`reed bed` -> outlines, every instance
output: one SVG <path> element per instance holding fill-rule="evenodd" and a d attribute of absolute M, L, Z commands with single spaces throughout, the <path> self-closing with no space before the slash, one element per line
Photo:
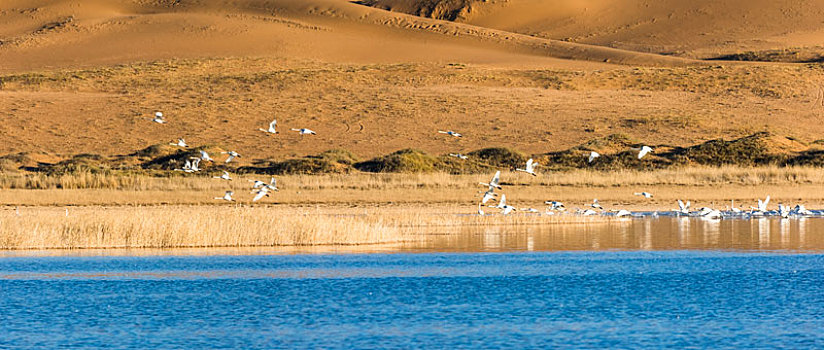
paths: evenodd
<path fill-rule="evenodd" d="M 753 167 L 723 166 L 719 167 L 689 167 L 648 171 L 630 170 L 608 171 L 578 170 L 547 172 L 534 177 L 507 171 L 502 173 L 502 180 L 510 185 L 531 186 L 566 186 L 599 187 L 654 185 L 701 186 L 728 184 L 742 185 L 824 184 L 824 169 L 813 167 L 787 167 L 769 166 Z M 51 176 L 37 173 L 27 174 L 0 174 L 0 189 L 111 189 L 137 191 L 211 190 L 226 188 L 227 184 L 208 175 L 159 177 L 139 174 L 100 174 L 81 172 L 82 173 Z M 351 174 L 296 175 L 278 176 L 280 187 L 285 189 L 304 190 L 346 189 L 359 190 L 387 190 L 433 188 L 445 188 L 458 189 L 474 187 L 481 181 L 486 182 L 493 173 L 476 175 L 454 175 L 443 173 L 391 174 L 355 173 Z M 251 176 L 237 176 L 231 185 L 242 187 L 251 179 L 268 179 L 265 175 Z"/>
<path fill-rule="evenodd" d="M 588 222 L 609 219 L 566 216 L 551 217 L 532 215 L 494 216 L 483 217 L 467 215 L 435 213 L 423 208 L 381 209 L 374 213 L 359 209 L 329 211 L 313 208 L 235 207 L 164 206 L 160 207 L 134 207 L 24 208 L 19 214 L 8 210 L 0 213 L 0 249 L 57 249 L 247 247 L 384 244 L 425 240 L 447 228 L 477 225 L 495 226 L 508 225 L 526 225 Z"/>

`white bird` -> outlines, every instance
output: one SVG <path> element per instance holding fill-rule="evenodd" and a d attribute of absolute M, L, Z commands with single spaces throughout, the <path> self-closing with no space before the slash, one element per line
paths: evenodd
<path fill-rule="evenodd" d="M 200 155 L 200 159 L 203 161 L 205 161 L 214 162 L 214 161 L 209 155 L 206 151 L 202 150 L 199 151 Z"/>
<path fill-rule="evenodd" d="M 516 171 L 524 172 L 530 174 L 534 176 L 538 176 L 537 175 L 534 171 L 535 166 L 536 166 L 540 165 L 538 163 L 534 162 L 534 160 L 530 158 L 526 163 L 525 169 L 517 169 L 516 167 Z"/>
<path fill-rule="evenodd" d="M 501 211 L 501 214 L 506 215 L 510 214 L 512 211 L 516 210 L 516 208 L 512 206 L 507 205 L 503 207 Z"/>
<path fill-rule="evenodd" d="M 798 206 L 797 204 L 793 210 L 794 214 L 804 216 L 808 216 L 813 214 L 812 212 L 806 209 L 804 205 L 800 205 L 800 203 Z"/>
<path fill-rule="evenodd" d="M 591 204 L 590 205 L 591 208 L 596 209 L 602 210 L 604 209 L 600 204 L 598 200 L 599 199 L 593 199 L 593 203 Z"/>
<path fill-rule="evenodd" d="M 486 191 L 483 196 L 481 200 L 482 205 L 483 204 L 486 204 L 489 200 L 494 199 L 497 194 L 496 194 L 490 189 L 491 190 Z"/>
<path fill-rule="evenodd" d="M 682 201 L 680 199 L 678 200 L 677 200 L 679 208 L 678 213 L 685 215 L 688 215 L 689 213 L 690 208 L 691 204 L 688 200 L 686 204 Z"/>
<path fill-rule="evenodd" d="M 231 197 L 235 194 L 234 193 L 233 191 L 226 191 L 223 197 L 215 197 L 216 200 L 221 200 L 230 201 L 230 202 L 235 200 Z"/>
<path fill-rule="evenodd" d="M 482 208 L 482 203 L 479 203 L 478 206 L 478 210 L 477 212 L 479 216 L 484 216 L 485 214 L 485 213 Z"/>
<path fill-rule="evenodd" d="M 270 181 L 270 183 L 265 185 L 269 190 L 278 191 L 280 190 L 277 187 L 277 181 L 273 176 Z"/>
<path fill-rule="evenodd" d="M 255 189 L 266 186 L 267 185 L 265 182 L 258 180 L 249 180 L 247 181 L 253 182 L 253 188 Z"/>
<path fill-rule="evenodd" d="M 644 156 L 653 151 L 653 150 L 651 147 L 647 146 L 642 146 L 640 149 L 637 157 L 639 160 L 643 158 Z"/>
<path fill-rule="evenodd" d="M 648 199 L 653 197 L 654 196 L 650 193 L 646 192 L 643 192 L 639 193 L 634 193 L 634 195 L 639 196 L 641 196 Z"/>
<path fill-rule="evenodd" d="M 587 209 L 579 213 L 584 216 L 591 216 L 597 214 L 597 213 L 595 210 L 591 209 Z"/>
<path fill-rule="evenodd" d="M 192 158 L 192 161 L 187 172 L 197 172 L 201 170 L 199 167 L 200 161 L 201 163 L 201 158 Z"/>
<path fill-rule="evenodd" d="M 781 203 L 779 203 L 778 208 L 778 213 L 780 217 L 784 218 L 788 218 L 791 212 L 789 207 L 784 205 Z"/>
<path fill-rule="evenodd" d="M 166 123 L 162 113 L 160 112 L 156 112 L 154 118 L 151 120 L 156 123 L 162 124 Z"/>
<path fill-rule="evenodd" d="M 600 154 L 594 151 L 592 151 L 588 157 L 588 163 L 592 163 L 596 158 L 600 157 Z"/>
<path fill-rule="evenodd" d="M 261 199 L 265 196 L 269 196 L 269 189 L 267 186 L 263 186 L 256 192 L 253 191 L 252 193 L 256 193 L 256 194 L 252 201 L 255 202 Z"/>
<path fill-rule="evenodd" d="M 223 174 L 220 176 L 215 176 L 212 178 L 227 180 L 227 181 L 231 181 L 232 179 L 227 171 L 223 171 Z"/>
<path fill-rule="evenodd" d="M 631 216 L 632 214 L 630 211 L 622 209 L 622 210 L 617 211 L 615 215 L 617 217 L 622 217 Z"/>
<path fill-rule="evenodd" d="M 763 213 L 767 211 L 767 207 L 769 203 L 770 199 L 770 196 L 767 196 L 765 200 L 763 201 L 759 198 L 757 202 L 757 207 L 751 207 L 751 211 L 752 210 L 756 212 Z"/>
<path fill-rule="evenodd" d="M 545 201 L 545 204 L 550 206 L 550 210 L 564 211 L 565 210 L 565 206 L 564 205 L 562 202 L 552 201 Z"/>
<path fill-rule="evenodd" d="M 502 189 L 500 185 L 500 176 L 501 172 L 497 171 L 489 183 L 478 183 L 485 186 L 489 186 L 490 190 L 495 189 L 493 188 Z"/>
<path fill-rule="evenodd" d="M 704 209 L 710 209 L 707 211 L 703 211 L 700 215 L 700 217 L 707 219 L 720 219 L 724 216 L 723 215 L 720 210 L 715 209 L 703 208 Z"/>
<path fill-rule="evenodd" d="M 740 208 L 735 207 L 734 200 L 731 200 L 731 205 L 730 209 L 732 212 L 737 214 L 742 212 Z"/>
<path fill-rule="evenodd" d="M 468 156 L 458 153 L 457 154 L 451 153 L 450 152 L 449 156 L 465 160 L 468 159 Z"/>
<path fill-rule="evenodd" d="M 273 134 L 277 134 L 276 127 L 277 123 L 276 119 L 273 119 L 271 123 L 270 121 L 269 127 L 270 128 L 266 129 L 259 128 L 259 130 L 267 133 Z"/>
<path fill-rule="evenodd" d="M 241 157 L 237 152 L 233 151 L 229 151 L 227 152 L 221 152 L 221 154 L 228 154 L 228 158 L 226 159 L 225 163 L 228 163 L 232 161 L 233 159 L 237 158 L 241 158 Z"/>
<path fill-rule="evenodd" d="M 503 209 L 507 206 L 506 202 L 506 198 L 505 194 L 502 194 L 498 205 L 494 206 L 489 206 L 492 208 Z"/>
<path fill-rule="evenodd" d="M 294 128 L 293 128 L 290 130 L 299 132 L 300 135 L 308 135 L 306 134 L 316 135 L 316 132 L 313 131 L 309 129 L 303 128 L 298 129 Z"/>
<path fill-rule="evenodd" d="M 451 136 L 459 138 L 463 136 L 462 135 L 456 132 L 450 130 L 448 131 L 439 131 L 441 130 L 437 131 L 442 134 L 446 134 Z"/>
<path fill-rule="evenodd" d="M 176 143 L 170 143 L 170 145 L 177 146 L 185 148 L 189 146 L 188 145 L 183 138 L 179 138 Z"/>

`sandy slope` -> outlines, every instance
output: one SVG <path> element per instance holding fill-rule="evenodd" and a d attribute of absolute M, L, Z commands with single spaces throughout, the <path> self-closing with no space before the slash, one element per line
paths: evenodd
<path fill-rule="evenodd" d="M 816 0 L 565 0 L 491 0 L 487 1 L 427 0 L 374 0 L 372 5 L 397 11 L 435 16 L 454 15 L 459 22 L 556 39 L 560 39 L 637 51 L 675 54 L 690 57 L 710 57 L 741 51 L 824 45 L 824 2 Z M 426 6 L 433 3 L 440 3 L 434 6 Z"/>
<path fill-rule="evenodd" d="M 580 68 L 587 65 L 546 59 L 554 57 L 653 65 L 684 64 L 677 59 L 547 40 L 495 30 L 433 20 L 383 11 L 341 0 L 254 0 L 250 1 L 208 0 L 154 1 L 122 0 L 50 1 L 7 0 L 0 9 L 0 70 L 8 70 L 69 66 L 85 66 L 179 57 L 272 55 L 335 62 L 387 62 L 456 61 L 478 63 L 511 63 Z"/>
<path fill-rule="evenodd" d="M 390 12 L 341 0 L 3 0 L 0 11 L 0 153 L 29 152 L 122 154 L 184 136 L 193 145 L 214 144 L 242 152 L 247 160 L 307 155 L 334 148 L 345 148 L 367 157 L 415 146 L 434 153 L 463 152 L 490 146 L 508 146 L 532 153 L 563 149 L 611 133 L 624 133 L 647 142 L 686 145 L 721 136 L 741 136 L 766 129 L 812 141 L 824 134 L 824 126 L 817 122 L 824 112 L 821 70 L 814 67 L 783 65 L 734 65 L 714 68 L 692 60 L 598 46 L 551 40 L 502 30 Z M 308 127 L 320 133 L 312 140 L 287 132 L 275 138 L 264 138 L 258 130 L 276 116 L 284 127 Z M 161 128 L 147 120 L 156 109 L 168 114 L 171 122 Z M 467 135 L 463 140 L 443 139 L 437 129 L 454 129 Z M 495 11 L 486 16 L 476 16 L 477 23 L 515 30 L 495 23 Z M 496 10 L 525 14 L 531 12 L 506 6 Z M 526 15 L 523 23 L 537 23 Z"/>

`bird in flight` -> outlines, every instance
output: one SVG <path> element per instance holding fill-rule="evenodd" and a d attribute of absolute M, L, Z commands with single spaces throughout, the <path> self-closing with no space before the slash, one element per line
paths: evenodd
<path fill-rule="evenodd" d="M 644 156 L 653 151 L 653 150 L 651 147 L 647 146 L 642 146 L 640 149 L 638 154 L 637 157 L 639 160 L 643 158 Z"/>
<path fill-rule="evenodd" d="M 588 157 L 588 163 L 592 163 L 596 158 L 600 157 L 600 154 L 594 151 L 592 151 Z"/>
<path fill-rule="evenodd" d="M 216 200 L 223 200 L 228 201 L 230 202 L 235 200 L 231 197 L 235 194 L 234 193 L 233 191 L 226 191 L 223 197 L 215 197 Z"/>
<path fill-rule="evenodd" d="M 225 163 L 228 163 L 232 161 L 233 159 L 237 158 L 241 158 L 241 157 L 237 152 L 233 151 L 229 151 L 227 152 L 221 152 L 221 154 L 228 154 L 228 158 L 226 159 Z"/>
<path fill-rule="evenodd" d="M 160 112 L 156 112 L 154 118 L 151 120 L 156 123 L 162 124 L 166 123 L 162 113 Z"/>
<path fill-rule="evenodd" d="M 227 180 L 227 181 L 231 181 L 232 179 L 227 171 L 223 171 L 223 174 L 220 176 L 215 176 L 212 178 Z"/>
<path fill-rule="evenodd" d="M 516 169 L 516 171 L 523 172 L 530 174 L 534 176 L 538 176 L 537 175 L 534 171 L 535 166 L 536 166 L 540 165 L 538 163 L 534 162 L 534 160 L 530 158 L 526 163 L 526 165 L 524 169 Z"/>
<path fill-rule="evenodd" d="M 449 156 L 452 157 L 461 159 L 465 160 L 468 159 L 468 156 L 458 153 L 450 153 Z"/>
<path fill-rule="evenodd" d="M 441 130 L 437 131 L 442 134 L 447 134 L 447 135 L 459 138 L 463 136 L 462 135 L 456 132 L 450 130 L 448 131 L 439 131 Z"/>
<path fill-rule="evenodd" d="M 480 184 L 489 187 L 490 191 L 496 188 L 498 189 L 502 189 L 502 188 L 499 183 L 500 183 L 500 176 L 501 172 L 497 171 L 489 183 L 478 183 Z"/>
<path fill-rule="evenodd" d="M 634 193 L 635 196 L 641 196 L 647 199 L 651 198 L 654 196 L 650 193 L 646 192 L 642 192 L 640 193 Z"/>
<path fill-rule="evenodd" d="M 186 148 L 188 147 L 188 145 L 183 138 L 179 138 L 176 143 L 170 143 L 170 145 Z"/>
<path fill-rule="evenodd" d="M 273 119 L 270 123 L 268 129 L 265 129 L 259 128 L 259 130 L 268 133 L 273 134 L 277 134 L 276 127 L 277 123 L 276 119 Z"/>
<path fill-rule="evenodd" d="M 290 129 L 293 131 L 297 131 L 300 135 L 306 135 L 310 134 L 312 135 L 316 135 L 316 132 L 306 128 L 301 128 L 299 129 L 294 128 Z"/>

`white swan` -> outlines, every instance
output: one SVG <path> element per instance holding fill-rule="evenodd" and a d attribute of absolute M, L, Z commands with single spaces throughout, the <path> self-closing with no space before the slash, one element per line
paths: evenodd
<path fill-rule="evenodd" d="M 316 132 L 306 128 L 301 128 L 299 129 L 294 128 L 290 129 L 293 131 L 297 131 L 300 135 L 307 135 L 311 134 L 312 135 L 316 135 Z"/>
<path fill-rule="evenodd" d="M 273 134 L 277 134 L 276 127 L 277 123 L 276 119 L 273 119 L 272 122 L 270 122 L 268 129 L 265 129 L 259 128 L 259 130 L 268 133 Z"/>
<path fill-rule="evenodd" d="M 438 133 L 445 134 L 458 138 L 462 137 L 462 135 L 461 134 L 450 130 L 448 131 L 440 131 L 439 129 Z"/>
<path fill-rule="evenodd" d="M 226 191 L 223 197 L 215 197 L 216 200 L 221 200 L 230 201 L 230 202 L 235 200 L 231 197 L 235 194 L 234 193 L 233 191 Z"/>
<path fill-rule="evenodd" d="M 215 176 L 212 178 L 227 180 L 227 181 L 231 181 L 232 179 L 227 171 L 223 171 L 223 174 L 220 176 Z"/>
<path fill-rule="evenodd" d="M 592 163 L 596 158 L 600 157 L 600 154 L 594 151 L 592 151 L 588 157 L 588 163 Z"/>
<path fill-rule="evenodd" d="M 490 189 L 491 190 L 486 191 L 483 196 L 480 203 L 485 204 L 490 200 L 493 199 L 498 195 L 495 193 Z"/>
<path fill-rule="evenodd" d="M 229 151 L 227 152 L 221 152 L 221 154 L 228 154 L 228 158 L 225 161 L 225 163 L 228 163 L 232 161 L 233 159 L 237 158 L 241 158 L 241 157 L 237 152 L 233 151 Z"/>
<path fill-rule="evenodd" d="M 689 215 L 689 212 L 691 204 L 689 200 L 688 202 L 687 200 L 686 205 L 681 199 L 677 200 L 679 208 L 678 213 L 685 215 Z"/>
<path fill-rule="evenodd" d="M 517 169 L 516 167 L 516 171 L 523 172 L 530 174 L 534 176 L 538 176 L 537 175 L 534 171 L 535 166 L 538 166 L 539 164 L 534 162 L 534 160 L 530 158 L 526 163 L 525 169 Z"/>
<path fill-rule="evenodd" d="M 468 159 L 468 156 L 458 153 L 457 154 L 451 153 L 448 155 L 451 157 L 462 159 L 464 160 Z"/>
<path fill-rule="evenodd" d="M 273 176 L 270 181 L 270 183 L 265 185 L 269 190 L 278 191 L 280 190 L 277 187 L 277 181 Z"/>
<path fill-rule="evenodd" d="M 640 193 L 634 193 L 635 196 L 641 196 L 648 199 L 653 197 L 654 196 L 650 193 L 646 192 L 642 192 Z"/>
<path fill-rule="evenodd" d="M 265 182 L 258 180 L 249 180 L 247 181 L 253 182 L 253 189 L 255 189 L 266 186 L 267 185 Z"/>
<path fill-rule="evenodd" d="M 485 186 L 487 186 L 492 190 L 496 188 L 499 189 L 503 189 L 500 185 L 500 176 L 501 172 L 497 171 L 489 183 L 478 183 Z"/>
<path fill-rule="evenodd" d="M 485 214 L 485 213 L 482 208 L 482 203 L 479 203 L 478 206 L 478 210 L 477 212 L 479 216 L 484 216 Z"/>
<path fill-rule="evenodd" d="M 207 152 L 203 150 L 199 150 L 200 156 L 200 160 L 205 161 L 214 162 L 214 161 Z"/>
<path fill-rule="evenodd" d="M 617 217 L 624 217 L 631 216 L 632 214 L 631 212 L 627 210 L 621 209 L 622 210 L 618 210 L 615 215 Z"/>
<path fill-rule="evenodd" d="M 566 209 L 563 203 L 562 202 L 554 201 L 545 201 L 545 204 L 550 206 L 550 209 L 553 210 L 559 211 L 563 211 Z"/>
<path fill-rule="evenodd" d="M 640 149 L 637 157 L 639 160 L 643 158 L 644 156 L 653 151 L 653 150 L 651 147 L 647 146 L 642 146 Z"/>
<path fill-rule="evenodd" d="M 591 206 L 590 207 L 594 209 L 602 210 L 604 209 L 599 202 L 598 199 L 593 199 L 593 203 L 589 205 Z"/>
<path fill-rule="evenodd" d="M 186 148 L 188 147 L 188 145 L 183 138 L 179 138 L 176 143 L 170 143 L 170 145 Z"/>
<path fill-rule="evenodd" d="M 256 192 L 253 191 L 252 193 L 256 193 L 255 197 L 252 200 L 252 202 L 256 202 L 266 196 L 269 196 L 269 189 L 267 186 L 263 186 Z"/>
<path fill-rule="evenodd" d="M 153 117 L 152 121 L 159 124 L 163 124 L 166 123 L 162 113 L 160 112 L 156 112 L 154 118 Z"/>

